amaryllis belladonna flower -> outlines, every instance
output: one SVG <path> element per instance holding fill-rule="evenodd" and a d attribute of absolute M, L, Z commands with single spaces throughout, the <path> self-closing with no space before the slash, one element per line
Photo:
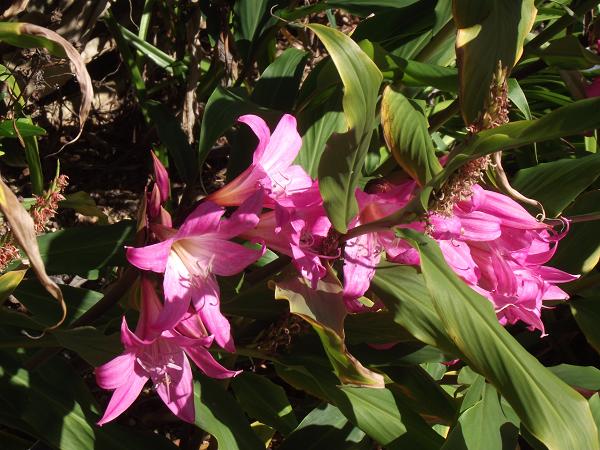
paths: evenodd
<path fill-rule="evenodd" d="M 269 128 L 263 119 L 254 115 L 243 115 L 237 120 L 249 126 L 258 138 L 258 145 L 253 155 L 253 162 L 244 172 L 220 189 L 208 196 L 206 199 L 222 206 L 238 206 L 259 189 L 263 189 L 267 195 L 265 202 L 265 207 L 272 207 L 271 199 L 277 199 L 308 188 L 313 184 L 310 176 L 299 166 L 292 164 L 300 149 L 302 142 L 296 128 L 296 119 L 289 114 L 285 114 L 271 135 Z"/>
<path fill-rule="evenodd" d="M 158 226 L 153 227 L 154 233 L 161 238 L 162 242 L 138 248 L 127 248 L 127 257 L 130 263 L 141 269 L 164 273 L 164 291 L 165 301 L 164 308 L 156 324 L 159 329 L 169 329 L 179 322 L 187 311 L 191 301 L 202 320 L 219 345 L 230 352 L 235 350 L 230 330 L 230 324 L 220 311 L 219 288 L 215 275 L 230 276 L 239 273 L 262 256 L 263 250 L 255 250 L 229 240 L 256 226 L 259 220 L 258 215 L 261 209 L 263 196 L 260 190 L 250 197 L 227 219 L 222 219 L 224 212 L 223 208 L 209 201 L 201 203 L 186 219 L 179 230 Z"/>
<path fill-rule="evenodd" d="M 189 315 L 176 328 L 160 332 L 156 331 L 155 325 L 161 313 L 162 306 L 150 281 L 142 276 L 141 287 L 141 313 L 135 332 L 130 332 L 124 317 L 121 328 L 121 340 L 125 349 L 123 353 L 107 363 L 97 368 L 95 372 L 97 382 L 100 387 L 114 391 L 103 416 L 97 424 L 102 425 L 113 420 L 125 411 L 136 399 L 149 379 L 159 396 L 170 410 L 182 420 L 193 423 L 195 418 L 192 373 L 188 357 L 206 374 L 214 378 L 228 378 L 236 375 L 240 372 L 227 370 L 217 362 L 207 350 L 213 340 L 213 336 L 208 336 L 200 323 L 194 324 L 198 319 L 195 314 Z"/>

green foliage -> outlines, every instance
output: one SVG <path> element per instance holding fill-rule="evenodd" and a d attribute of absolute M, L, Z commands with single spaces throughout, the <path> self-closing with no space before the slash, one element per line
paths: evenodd
<path fill-rule="evenodd" d="M 53 200 L 46 210 L 53 222 L 1 225 L 0 250 L 0 440 L 3 448 L 102 449 L 330 449 L 513 450 L 519 448 L 598 449 L 600 422 L 599 322 L 600 207 L 598 139 L 600 98 L 591 98 L 598 79 L 598 3 L 586 0 L 319 0 L 308 2 L 244 0 L 202 2 L 114 1 L 97 24 L 88 1 L 79 16 L 69 8 L 50 28 L 63 32 L 77 53 L 85 51 L 87 67 L 56 35 L 20 20 L 51 15 L 43 2 L 31 0 L 25 11 L 0 24 L 0 40 L 6 44 L 1 64 L 0 162 L 2 175 L 32 217 L 39 221 L 39 202 Z M 327 236 L 310 234 L 303 215 L 288 220 L 270 199 L 263 205 L 299 235 L 292 249 L 276 228 L 256 240 L 234 235 L 235 242 L 269 248 L 261 259 L 234 276 L 218 277 L 221 310 L 231 325 L 237 349 L 231 354 L 212 344 L 208 350 L 218 364 L 243 373 L 231 379 L 210 379 L 201 367 L 192 370 L 195 423 L 183 424 L 163 407 L 156 390 L 172 378 L 154 379 L 120 418 L 101 427 L 96 425 L 112 394 L 97 386 L 92 371 L 124 352 L 118 327 L 124 316 L 132 330 L 140 319 L 140 273 L 163 296 L 161 273 L 133 269 L 126 259 L 125 246 L 141 247 L 172 235 L 161 220 L 169 213 L 176 229 L 212 190 L 247 169 L 257 141 L 238 117 L 256 113 L 272 128 L 283 114 L 294 114 L 303 143 L 295 160 L 317 184 L 332 229 Z M 519 325 L 501 326 L 491 303 L 454 273 L 434 239 L 435 221 L 397 230 L 390 228 L 437 214 L 457 180 L 514 195 L 535 216 L 535 200 L 545 208 L 549 236 L 562 238 L 545 249 L 552 259 L 544 265 L 582 276 L 555 291 L 543 285 L 545 339 Z M 36 74 L 35 83 L 23 75 L 44 52 L 70 61 L 79 81 L 82 108 L 92 103 L 84 73 L 91 73 L 96 94 L 92 116 L 74 153 L 64 154 L 65 133 L 73 124 L 54 117 L 44 107 L 58 99 L 78 106 L 75 83 L 54 87 L 53 59 Z M 136 147 L 152 148 L 169 170 L 169 198 L 160 220 L 147 216 L 163 180 L 152 177 L 150 158 L 127 152 L 121 140 L 105 143 L 98 136 L 111 92 L 117 92 L 123 128 L 132 128 Z M 120 216 L 103 207 L 102 190 L 74 170 L 72 162 L 91 153 L 103 160 L 88 173 L 139 178 L 136 208 Z M 378 255 L 361 267 L 361 279 L 376 273 L 363 298 L 364 310 L 349 312 L 343 287 L 356 280 L 344 279 L 343 265 L 353 259 L 344 251 L 354 245 L 364 246 L 358 257 Z M 414 196 L 404 209 L 359 204 L 355 192 L 387 194 L 393 184 L 415 180 Z M 409 244 L 419 266 L 395 264 L 383 245 L 393 239 Z M 489 164 L 480 178 L 466 180 L 472 162 L 503 151 L 503 168 Z M 37 276 L 41 262 L 64 297 L 65 316 Z M 470 127 L 496 102 L 507 108 L 493 125 Z M 48 173 L 71 175 L 75 184 L 60 194 Z M 312 285 L 303 275 L 317 259 L 325 275 Z M 507 98 L 491 98 L 491 85 L 507 81 Z M 0 190 L 0 206 L 10 222 L 6 191 Z M 16 59 L 13 47 L 38 50 Z M 18 247 L 23 229 L 30 239 L 28 248 Z M 36 241 L 42 261 L 29 261 Z M 482 258 L 475 243 L 469 257 Z M 236 212 L 235 205 L 223 213 L 230 219 Z M 568 304 L 554 299 L 569 294 Z M 208 299 L 192 298 L 195 307 Z"/>

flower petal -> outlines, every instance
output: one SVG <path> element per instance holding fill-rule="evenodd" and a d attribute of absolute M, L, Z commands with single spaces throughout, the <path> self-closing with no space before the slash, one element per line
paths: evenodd
<path fill-rule="evenodd" d="M 285 171 L 294 161 L 299 151 L 302 144 L 302 140 L 296 129 L 296 120 L 293 115 L 285 114 L 281 119 L 276 128 L 273 132 L 263 152 L 259 152 L 259 149 L 255 152 L 254 163 L 261 166 L 268 175 L 271 176 L 279 172 Z"/>
<path fill-rule="evenodd" d="M 216 361 L 209 351 L 201 347 L 194 347 L 192 348 L 186 348 L 186 352 L 189 356 L 203 373 L 210 377 L 220 379 L 230 378 L 236 376 L 243 371 L 233 371 L 224 367 Z"/>
<path fill-rule="evenodd" d="M 148 379 L 148 377 L 137 373 L 135 370 L 130 375 L 130 376 L 124 384 L 116 389 L 113 394 L 102 418 L 96 423 L 101 426 L 117 417 L 122 413 L 135 401 Z"/>
<path fill-rule="evenodd" d="M 163 284 L 164 296 L 165 299 L 162 312 L 153 327 L 155 331 L 159 332 L 173 328 L 181 319 L 186 313 L 190 304 L 192 284 L 191 276 L 178 256 L 174 255 L 169 258 L 165 272 Z"/>
<path fill-rule="evenodd" d="M 100 366 L 95 369 L 95 376 L 98 386 L 104 389 L 115 389 L 125 384 L 130 377 L 133 371 L 135 363 L 135 354 L 132 352 L 128 352 L 114 358 L 110 361 Z"/>
<path fill-rule="evenodd" d="M 193 299 L 192 300 L 193 304 L 209 332 L 214 335 L 215 340 L 219 346 L 230 352 L 235 352 L 235 348 L 231 332 L 230 323 L 223 315 L 220 310 L 219 287 L 214 276 L 209 276 L 201 283 L 194 287 Z"/>
<path fill-rule="evenodd" d="M 248 230 L 256 227 L 259 222 L 259 214 L 262 210 L 264 195 L 262 191 L 257 191 L 241 204 L 231 216 L 231 217 L 221 222 L 219 230 L 219 237 L 223 239 L 229 239 L 239 235 Z"/>
<path fill-rule="evenodd" d="M 218 230 L 221 218 L 224 213 L 224 208 L 210 201 L 204 201 L 191 213 L 188 215 L 175 237 L 177 239 L 209 233 L 217 232 Z"/>
<path fill-rule="evenodd" d="M 181 368 L 181 370 L 173 369 L 167 369 L 169 378 L 169 382 L 161 382 L 155 389 L 167 407 L 178 417 L 182 420 L 189 423 L 194 423 L 195 419 L 192 373 L 188 359 L 183 352 L 178 352 L 173 358 L 173 362 Z"/>
<path fill-rule="evenodd" d="M 251 249 L 230 241 L 206 236 L 200 236 L 196 237 L 183 239 L 177 242 L 185 252 L 191 256 L 194 260 L 200 271 L 207 273 L 213 273 L 223 276 L 229 276 L 234 275 L 242 271 L 261 257 L 264 251 Z"/>
<path fill-rule="evenodd" d="M 151 153 L 153 161 L 155 180 L 155 184 L 158 188 L 160 193 L 160 202 L 161 204 L 168 200 L 170 192 L 170 184 L 168 172 L 164 166 L 152 150 Z"/>
<path fill-rule="evenodd" d="M 222 206 L 239 206 L 247 199 L 258 190 L 262 190 L 261 180 L 264 180 L 267 176 L 266 172 L 259 166 L 253 164 L 231 181 L 218 190 L 206 197 L 205 201 L 211 201 Z"/>
<path fill-rule="evenodd" d="M 348 307 L 354 305 L 354 301 L 363 295 L 368 289 L 375 272 L 376 267 L 380 260 L 381 255 L 381 251 L 378 247 L 375 233 L 367 233 L 347 241 L 344 252 L 345 253 L 343 269 L 344 277 L 343 297 Z"/>
<path fill-rule="evenodd" d="M 254 115 L 244 115 L 238 118 L 238 122 L 244 123 L 249 126 L 258 138 L 258 144 L 253 157 L 253 163 L 256 164 L 263 156 L 265 149 L 269 143 L 270 139 L 270 130 L 267 124 L 261 117 Z"/>
<path fill-rule="evenodd" d="M 157 333 L 154 328 L 160 316 L 163 306 L 157 295 L 154 285 L 148 277 L 142 275 L 141 280 L 141 295 L 140 316 L 136 328 L 135 333 L 143 339 L 154 339 L 158 337 L 160 333 Z"/>
<path fill-rule="evenodd" d="M 153 271 L 159 273 L 164 272 L 171 249 L 173 239 L 167 239 L 165 241 L 143 247 L 136 248 L 132 247 L 126 247 L 126 255 L 129 262 L 140 269 Z"/>
<path fill-rule="evenodd" d="M 125 316 L 122 317 L 122 318 L 120 339 L 122 343 L 126 350 L 135 350 L 140 347 L 146 345 L 152 341 L 146 341 L 142 339 L 132 332 L 129 328 L 127 324 Z"/>

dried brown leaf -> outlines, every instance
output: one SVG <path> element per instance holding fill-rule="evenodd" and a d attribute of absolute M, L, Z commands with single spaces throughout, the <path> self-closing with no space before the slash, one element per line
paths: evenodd
<path fill-rule="evenodd" d="M 30 0 L 17 0 L 12 2 L 12 4 L 7 8 L 4 11 L 0 16 L 1 19 L 7 19 L 17 15 L 23 11 L 27 6 Z"/>
<path fill-rule="evenodd" d="M 47 274 L 39 250 L 35 233 L 33 220 L 14 194 L 0 177 L 0 209 L 10 224 L 12 234 L 20 247 L 27 255 L 29 262 L 40 282 L 44 287 L 59 303 L 62 310 L 62 317 L 56 324 L 44 330 L 51 330 L 61 325 L 66 316 L 66 305 L 61 291 L 57 284 L 52 281 Z"/>
<path fill-rule="evenodd" d="M 81 56 L 74 46 L 56 32 L 40 26 L 24 22 L 20 24 L 19 32 L 22 34 L 45 38 L 58 44 L 63 48 L 71 64 L 72 68 L 80 86 L 81 95 L 82 95 L 79 111 L 80 128 L 76 137 L 63 146 L 61 149 L 79 139 L 82 133 L 84 124 L 88 117 L 91 108 L 93 97 L 93 92 L 92 81 Z"/>

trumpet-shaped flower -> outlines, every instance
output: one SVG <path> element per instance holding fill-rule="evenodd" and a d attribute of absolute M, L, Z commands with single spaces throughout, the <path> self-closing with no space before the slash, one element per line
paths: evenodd
<path fill-rule="evenodd" d="M 343 295 L 346 306 L 351 312 L 358 312 L 364 310 L 364 307 L 358 300 L 368 289 L 375 272 L 376 267 L 380 262 L 382 253 L 385 251 L 388 260 L 405 264 L 419 264 L 418 253 L 406 242 L 396 238 L 392 230 L 386 231 L 367 233 L 348 240 L 344 248 L 344 282 Z M 416 185 L 412 180 L 396 186 L 387 186 L 391 189 L 381 192 L 369 194 L 359 190 L 356 191 L 356 197 L 359 207 L 359 215 L 349 224 L 350 228 L 378 220 L 404 207 L 409 201 Z"/>
<path fill-rule="evenodd" d="M 296 129 L 296 119 L 289 114 L 285 114 L 272 134 L 263 119 L 254 115 L 241 116 L 238 120 L 251 128 L 258 138 L 258 145 L 254 153 L 252 164 L 236 178 L 217 191 L 208 196 L 207 199 L 222 206 L 238 206 L 259 189 L 263 189 L 268 197 L 265 202 L 265 207 L 273 207 L 272 201 L 307 189 L 313 184 L 310 176 L 299 166 L 292 164 L 298 153 L 302 144 L 301 139 Z"/>
<path fill-rule="evenodd" d="M 494 304 L 499 321 L 504 324 L 513 324 L 518 321 L 524 322 L 532 329 L 545 330 L 540 316 L 543 300 L 568 300 L 568 295 L 554 284 L 575 280 L 577 276 L 543 265 L 551 259 L 563 234 L 556 233 L 548 226 L 539 222 L 517 203 L 505 195 L 483 189 L 475 184 L 472 197 L 455 206 L 453 219 L 460 221 L 460 228 L 438 240 L 446 260 L 456 273 L 474 289 L 489 299 Z M 441 223 L 446 218 L 440 218 Z"/>
<path fill-rule="evenodd" d="M 191 338 L 176 330 L 156 331 L 155 324 L 160 315 L 162 306 L 150 281 L 142 277 L 142 292 L 141 313 L 135 332 L 130 332 L 124 317 L 121 328 L 121 340 L 125 350 L 121 355 L 96 369 L 95 374 L 98 385 L 105 389 L 115 389 L 103 416 L 97 424 L 102 425 L 116 418 L 128 408 L 139 395 L 147 381 L 151 381 L 157 393 L 169 409 L 182 420 L 193 423 L 195 418 L 193 392 L 192 374 L 188 356 L 207 375 L 216 378 L 228 378 L 236 375 L 240 372 L 228 370 L 215 361 L 206 348 L 211 345 L 213 338 L 205 333 L 197 333 Z M 176 328 L 186 331 L 185 323 L 192 319 L 188 318 Z"/>
<path fill-rule="evenodd" d="M 219 288 L 215 275 L 230 276 L 238 273 L 254 262 L 262 255 L 263 251 L 251 249 L 228 240 L 256 226 L 259 220 L 258 215 L 262 206 L 262 192 L 258 191 L 250 197 L 227 219 L 222 219 L 225 210 L 212 202 L 203 202 L 189 215 L 178 230 L 157 226 L 152 229 L 164 241 L 144 247 L 127 249 L 127 256 L 130 263 L 141 269 L 164 273 L 164 286 L 165 304 L 160 317 L 154 325 L 160 329 L 169 329 L 176 325 L 186 313 L 191 302 L 202 320 L 219 345 L 229 351 L 235 351 L 228 320 L 221 313 L 219 303 Z"/>
<path fill-rule="evenodd" d="M 315 288 L 318 281 L 326 275 L 327 270 L 322 260 L 334 259 L 340 256 L 335 240 L 331 235 L 331 223 L 326 214 L 318 188 L 317 182 L 311 188 L 299 193 L 287 196 L 275 203 L 275 210 L 267 212 L 261 215 L 259 223 L 255 229 L 249 230 L 241 235 L 245 238 L 264 242 L 267 247 L 291 257 L 296 268 L 311 284 Z"/>

